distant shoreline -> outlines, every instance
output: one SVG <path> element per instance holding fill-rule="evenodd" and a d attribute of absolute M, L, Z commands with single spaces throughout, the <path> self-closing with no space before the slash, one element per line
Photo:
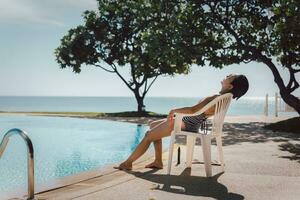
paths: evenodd
<path fill-rule="evenodd" d="M 91 119 L 99 119 L 115 121 L 126 122 L 138 124 L 148 124 L 152 121 L 162 119 L 167 117 L 167 115 L 149 112 L 149 116 L 143 117 L 137 116 L 132 112 L 107 113 L 103 112 L 34 112 L 12 111 L 0 111 L 0 115 L 18 115 L 39 116 L 62 117 L 82 118 Z M 269 123 L 273 123 L 291 118 L 296 116 L 278 116 L 280 117 L 268 116 L 268 117 L 261 115 L 238 115 L 236 116 L 226 115 L 225 122 L 230 123 L 245 123 L 256 122 Z"/>
<path fill-rule="evenodd" d="M 114 113 L 94 112 L 23 112 L 13 111 L 9 112 L 5 111 L 0 111 L 0 115 L 20 115 L 37 116 L 41 116 L 62 117 L 69 117 L 78 118 L 97 119 L 101 119 L 115 121 L 127 122 L 131 123 L 142 124 L 149 124 L 149 122 L 156 120 L 162 119 L 166 117 L 166 115 L 153 113 L 153 116 L 142 117 L 134 116 L 114 116 L 118 113 Z"/>
<path fill-rule="evenodd" d="M 137 105 L 134 97 L 73 97 L 63 96 L 65 97 L 49 96 L 26 96 L 24 97 L 20 96 L 18 97 L 6 97 L 0 98 L 0 111 L 9 112 L 52 112 L 56 113 L 65 112 L 103 112 L 107 113 L 112 112 L 120 112 L 137 110 Z M 171 109 L 195 105 L 203 97 L 148 97 L 145 99 L 146 109 L 157 113 L 168 114 Z M 227 114 L 230 115 L 259 115 L 264 113 L 265 99 L 257 99 L 257 97 L 244 97 L 238 101 L 233 101 Z M 275 113 L 275 105 L 273 101 L 269 101 L 269 114 Z"/>

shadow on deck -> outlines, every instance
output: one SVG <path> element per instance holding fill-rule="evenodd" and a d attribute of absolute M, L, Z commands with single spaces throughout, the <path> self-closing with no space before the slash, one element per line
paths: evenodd
<path fill-rule="evenodd" d="M 300 142 L 300 135 L 292 133 L 280 132 L 275 132 L 271 130 L 264 129 L 263 127 L 266 123 L 256 122 L 251 122 L 249 123 L 225 123 L 223 130 L 224 134 L 223 139 L 223 144 L 224 146 L 240 144 L 247 142 L 248 143 L 265 143 L 271 141 L 278 143 L 279 150 L 288 152 L 292 154 L 291 156 L 285 156 L 281 158 L 286 158 L 291 160 L 295 160 L 300 163 L 300 144 L 294 144 L 293 142 Z M 179 136 L 176 138 L 179 143 L 184 144 L 186 143 L 186 136 Z M 201 142 L 198 137 L 195 144 L 200 146 Z M 215 141 L 213 139 L 212 144 L 215 144 Z"/>

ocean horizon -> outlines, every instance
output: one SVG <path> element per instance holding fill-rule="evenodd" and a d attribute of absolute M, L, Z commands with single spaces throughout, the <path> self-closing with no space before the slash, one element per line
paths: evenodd
<path fill-rule="evenodd" d="M 137 104 L 135 98 L 130 96 L 0 96 L 0 111 L 5 112 L 15 112 L 19 111 L 28 112 L 32 111 L 35 112 L 114 112 L 133 111 L 137 110 Z M 170 109 L 196 105 L 195 104 L 204 97 L 166 97 L 150 96 L 145 98 L 144 102 L 146 106 L 146 110 L 167 115 Z M 228 115 L 264 115 L 265 97 L 243 97 L 238 100 L 233 99 L 230 107 L 228 111 Z M 273 115 L 275 110 L 275 101 L 274 97 L 269 97 L 269 115 Z"/>

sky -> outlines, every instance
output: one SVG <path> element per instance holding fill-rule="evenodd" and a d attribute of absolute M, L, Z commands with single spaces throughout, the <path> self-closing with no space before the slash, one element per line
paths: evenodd
<path fill-rule="evenodd" d="M 92 66 L 85 66 L 80 74 L 73 73 L 71 69 L 61 69 L 55 60 L 54 51 L 60 44 L 60 39 L 66 34 L 68 30 L 82 24 L 82 13 L 86 10 L 97 10 L 96 0 L 5 0 L 0 0 L 0 96 L 133 96 L 133 94 L 117 76 Z M 188 97 L 201 97 L 214 94 L 219 91 L 221 86 L 220 82 L 227 74 L 243 74 L 247 76 L 250 84 L 249 90 L 245 96 L 252 97 L 264 96 L 268 93 L 272 97 L 278 90 L 271 72 L 264 64 L 252 62 L 248 64 L 230 65 L 220 70 L 207 66 L 203 67 L 197 66 L 193 66 L 190 74 L 186 75 L 177 75 L 173 77 L 159 77 L 150 90 L 147 96 Z M 280 72 L 285 80 L 289 80 L 287 71 L 279 68 Z M 297 96 L 300 96 L 300 88 L 293 93 Z M 125 77 L 129 78 L 127 71 L 121 71 Z M 300 80 L 299 74 L 296 79 Z"/>

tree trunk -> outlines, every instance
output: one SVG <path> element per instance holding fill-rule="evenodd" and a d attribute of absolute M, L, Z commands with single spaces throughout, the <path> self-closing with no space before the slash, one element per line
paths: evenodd
<path fill-rule="evenodd" d="M 286 88 L 282 88 L 281 90 L 280 88 L 280 94 L 282 98 L 287 104 L 295 109 L 298 113 L 300 116 L 300 99 L 299 99 L 293 95 L 288 92 Z"/>
<path fill-rule="evenodd" d="M 300 115 L 300 99 L 299 99 L 290 93 L 284 83 L 279 72 L 276 67 L 273 63 L 270 58 L 268 58 L 265 56 L 260 55 L 261 60 L 267 65 L 272 72 L 274 77 L 274 80 L 278 87 L 280 92 L 280 94 L 285 103 L 294 108 L 299 115 Z"/>
<path fill-rule="evenodd" d="M 138 105 L 137 110 L 139 115 L 141 116 L 145 115 L 146 110 L 145 109 L 144 101 L 144 97 L 141 96 L 137 90 L 136 92 L 134 92 L 136 100 Z"/>

